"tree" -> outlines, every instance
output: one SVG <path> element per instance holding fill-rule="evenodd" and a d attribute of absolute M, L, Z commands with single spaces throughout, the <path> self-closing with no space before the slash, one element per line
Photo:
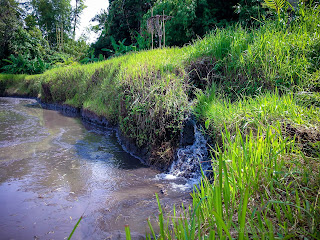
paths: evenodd
<path fill-rule="evenodd" d="M 57 47 L 59 38 L 58 36 L 63 39 L 71 35 L 72 27 L 72 20 L 74 16 L 72 13 L 72 8 L 70 0 L 32 0 L 31 4 L 33 8 L 34 14 L 36 16 L 38 25 L 43 34 L 47 39 L 51 47 Z"/>
<path fill-rule="evenodd" d="M 105 25 L 108 17 L 108 12 L 106 10 L 102 10 L 101 12 L 97 14 L 94 18 L 91 19 L 91 22 L 97 22 L 97 24 L 91 27 L 92 28 L 90 29 L 96 33 L 105 29 Z"/>
<path fill-rule="evenodd" d="M 73 39 L 75 39 L 75 33 L 77 25 L 79 21 L 80 16 L 83 11 L 86 7 L 84 3 L 84 0 L 76 0 L 76 5 L 74 9 L 73 10 L 74 17 L 73 18 Z"/>
<path fill-rule="evenodd" d="M 238 19 L 233 7 L 237 2 L 237 0 L 224 1 L 222 0 L 157 0 L 153 7 L 153 11 L 154 15 L 160 15 L 165 14 L 174 17 L 166 23 L 166 43 L 171 46 L 175 45 L 180 46 L 191 41 L 191 40 L 203 35 L 216 27 L 222 27 L 232 22 Z M 143 17 L 144 27 L 146 27 L 147 20 L 151 15 L 151 10 L 149 10 L 147 14 Z"/>
<path fill-rule="evenodd" d="M 27 30 L 20 26 L 18 26 L 16 30 L 13 34 L 13 37 L 10 42 L 9 45 L 10 54 L 19 55 L 26 55 L 32 59 L 35 58 L 44 58 L 48 52 L 49 50 L 49 46 L 47 41 L 42 37 L 42 33 L 41 32 L 38 28 L 34 27 L 31 29 Z"/>
<path fill-rule="evenodd" d="M 258 24 L 260 23 L 256 20 L 261 18 L 260 17 L 266 13 L 265 7 L 264 9 L 262 5 L 263 0 L 239 0 L 239 2 L 236 7 L 236 12 L 239 16 L 239 20 L 242 25 L 247 25 Z"/>
<path fill-rule="evenodd" d="M 173 17 L 171 20 L 167 21 L 165 26 L 166 28 L 166 44 L 171 45 L 176 45 L 180 46 L 187 42 L 191 40 L 195 35 L 194 29 L 192 28 L 192 24 L 196 18 L 195 10 L 196 10 L 196 0 L 169 0 L 165 1 L 157 1 L 153 7 L 153 15 L 162 15 L 164 11 L 165 14 Z M 151 10 L 149 10 L 148 14 L 145 15 L 144 20 L 145 22 L 151 15 Z"/>
<path fill-rule="evenodd" d="M 15 32 L 22 23 L 22 21 L 20 17 L 21 13 L 21 8 L 20 10 L 19 5 L 16 1 L 12 0 L 0 0 L 0 60 L 10 55 L 11 53 L 9 47 L 10 42 L 11 42 L 14 37 Z M 0 65 L 2 64 L 1 62 Z"/>
<path fill-rule="evenodd" d="M 130 45 L 136 42 L 137 31 L 139 33 L 141 29 L 141 22 L 145 13 L 150 9 L 155 1 L 153 0 L 109 0 L 109 7 L 107 11 L 99 14 L 93 19 L 99 20 L 102 25 L 95 26 L 95 30 L 102 29 L 102 32 L 97 42 L 93 46 L 96 55 L 102 53 L 105 55 L 109 55 L 105 52 L 102 52 L 101 49 L 104 48 L 112 49 L 112 45 L 111 38 L 112 38 L 117 42 L 125 40 L 123 43 L 126 45 Z"/>

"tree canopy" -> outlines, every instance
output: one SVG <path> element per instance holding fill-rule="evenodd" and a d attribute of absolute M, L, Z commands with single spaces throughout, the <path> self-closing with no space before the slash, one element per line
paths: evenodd
<path fill-rule="evenodd" d="M 116 43 L 121 42 L 126 45 L 138 45 L 137 39 L 143 37 L 146 42 L 150 42 L 150 34 L 147 33 L 147 21 L 151 16 L 153 11 L 153 15 L 167 15 L 172 16 L 171 20 L 166 22 L 165 26 L 166 30 L 166 44 L 170 46 L 181 46 L 197 38 L 202 36 L 218 27 L 224 27 L 237 21 L 248 24 L 254 19 L 250 17 L 258 18 L 261 11 L 261 0 L 232 0 L 228 1 L 216 0 L 145 0 L 141 1 L 133 0 L 111 0 L 108 10 L 100 13 L 93 19 L 100 23 L 93 28 L 96 30 L 102 30 L 99 38 L 97 42 L 92 45 L 96 54 L 102 53 L 107 56 L 110 55 L 110 52 L 103 52 L 102 49 L 112 49 L 114 44 L 112 44 L 113 38 Z"/>
<path fill-rule="evenodd" d="M 75 8 L 71 5 L 70 0 L 33 0 L 21 3 L 15 0 L 0 0 L 0 61 L 0 68 L 9 63 L 13 66 L 19 62 L 21 66 L 32 66 L 29 63 L 33 61 L 46 63 L 48 64 L 35 64 L 38 66 L 42 65 L 40 70 L 36 70 L 25 67 L 20 73 L 36 73 L 41 72 L 52 66 L 58 62 L 66 62 L 68 59 L 78 61 L 86 55 L 88 47 L 84 40 L 75 41 L 74 36 L 81 13 L 85 7 L 84 0 L 77 0 Z M 6 72 L 10 69 L 14 71 L 13 67 L 6 68 Z"/>
<path fill-rule="evenodd" d="M 12 55 L 17 58 L 20 54 L 27 61 L 34 59 L 41 59 L 53 65 L 57 62 L 71 62 L 65 59 L 81 60 L 87 55 L 86 62 L 101 60 L 110 56 L 122 54 L 130 51 L 151 48 L 151 35 L 148 31 L 147 23 L 151 15 L 167 15 L 171 17 L 165 24 L 166 46 L 183 46 L 219 27 L 224 27 L 235 22 L 246 25 L 253 23 L 263 11 L 260 0 L 232 0 L 228 1 L 216 0 L 110 0 L 108 9 L 99 13 L 91 20 L 99 23 L 91 28 L 94 32 L 101 32 L 98 40 L 92 44 L 90 51 L 84 40 L 75 41 L 75 33 L 80 20 L 81 14 L 85 8 L 85 0 L 75 0 L 75 6 L 71 5 L 71 0 L 30 0 L 22 3 L 17 0 L 0 0 L 0 59 L 7 59 Z M 158 46 L 158 38 L 154 38 L 154 46 Z M 1 61 L 0 69 L 5 62 Z"/>

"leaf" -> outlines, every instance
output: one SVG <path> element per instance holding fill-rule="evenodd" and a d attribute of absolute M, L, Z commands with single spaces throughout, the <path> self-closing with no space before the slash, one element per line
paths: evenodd
<path fill-rule="evenodd" d="M 278 14 L 278 16 L 280 12 L 283 8 L 287 2 L 286 0 L 264 0 L 266 6 L 270 8 L 271 9 L 275 10 Z"/>
<path fill-rule="evenodd" d="M 210 123 L 210 119 L 207 119 L 205 122 L 205 128 L 208 129 L 209 129 Z"/>
<path fill-rule="evenodd" d="M 126 240 L 131 240 L 131 236 L 130 229 L 128 225 L 126 225 L 125 228 Z"/>
<path fill-rule="evenodd" d="M 104 58 L 102 54 L 99 54 L 99 55 L 98 61 L 103 61 L 104 59 Z"/>
<path fill-rule="evenodd" d="M 245 220 L 247 209 L 249 194 L 249 187 L 247 187 L 245 193 L 244 200 L 243 198 L 243 203 L 241 211 L 240 226 L 239 240 L 245 239 L 244 238 L 244 232 Z"/>
<path fill-rule="evenodd" d="M 85 64 L 89 62 L 90 58 L 88 57 L 83 58 L 85 59 L 80 60 L 80 63 L 85 63 Z"/>
<path fill-rule="evenodd" d="M 81 216 L 74 227 L 71 233 L 68 238 L 68 240 L 70 240 L 78 226 L 83 217 L 84 216 Z"/>
<path fill-rule="evenodd" d="M 214 215 L 217 222 L 217 224 L 218 224 L 222 227 L 229 238 L 231 240 L 232 238 L 230 233 L 226 225 L 222 219 L 217 212 L 213 210 L 212 212 Z"/>
<path fill-rule="evenodd" d="M 153 228 L 149 218 L 147 220 L 149 227 L 149 228 L 151 231 L 153 238 L 156 239 L 156 236 Z"/>
<path fill-rule="evenodd" d="M 111 50 L 106 48 L 102 48 L 101 51 L 110 52 L 110 53 L 114 53 L 115 52 Z"/>
<path fill-rule="evenodd" d="M 12 64 L 13 64 L 13 62 L 7 59 L 3 59 L 1 60 Z"/>

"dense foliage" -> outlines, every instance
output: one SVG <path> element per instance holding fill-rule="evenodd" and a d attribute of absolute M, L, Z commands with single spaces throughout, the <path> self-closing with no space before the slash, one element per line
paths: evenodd
<path fill-rule="evenodd" d="M 11 0 L 9 1 L 0 1 L 0 34 L 1 38 L 0 45 L 0 59 L 2 59 L 8 56 L 13 52 L 11 49 L 11 41 L 14 40 L 14 36 L 15 32 L 18 28 L 21 23 L 20 20 L 20 12 L 18 6 L 18 5 L 15 1 Z"/>
<path fill-rule="evenodd" d="M 137 44 L 137 39 L 135 38 L 139 36 L 141 25 L 141 20 L 144 14 L 153 6 L 154 0 L 129 0 L 125 1 L 119 0 L 113 0 L 109 2 L 109 7 L 107 12 L 103 12 L 96 16 L 96 20 L 100 20 L 99 22 L 100 26 L 99 27 L 103 30 L 98 40 L 93 46 L 95 50 L 96 55 L 102 53 L 107 56 L 111 56 L 110 52 L 102 51 L 102 49 L 106 49 L 115 50 L 112 41 L 115 41 L 116 43 L 121 42 L 125 45 Z"/>
<path fill-rule="evenodd" d="M 147 30 L 147 21 L 152 15 L 166 15 L 174 17 L 166 22 L 166 46 L 181 46 L 197 38 L 202 36 L 218 27 L 224 27 L 233 23 L 239 21 L 246 25 L 256 22 L 265 13 L 261 4 L 261 0 L 253 0 L 247 1 L 239 0 L 226 1 L 216 0 L 212 1 L 204 0 L 189 0 L 185 1 L 179 0 L 157 0 L 159 1 L 151 0 L 140 1 L 130 0 L 122 1 L 118 0 L 114 0 L 110 1 L 109 10 L 99 14 L 94 18 L 100 23 L 94 28 L 102 30 L 99 40 L 93 45 L 96 55 L 101 53 L 107 56 L 113 55 L 112 53 L 103 51 L 104 48 L 113 49 L 112 40 L 116 42 L 123 42 L 126 46 L 134 45 L 141 49 L 152 46 L 151 45 L 151 37 Z M 144 38 L 145 43 L 143 48 L 139 44 L 137 37 Z M 155 38 L 155 46 L 159 45 Z"/>
<path fill-rule="evenodd" d="M 99 61 L 111 56 L 117 56 L 132 51 L 137 51 L 151 48 L 151 36 L 147 28 L 147 21 L 151 14 L 158 15 L 164 14 L 172 17 L 166 24 L 166 46 L 181 46 L 194 40 L 217 28 L 228 26 L 234 22 L 239 21 L 246 25 L 257 21 L 264 12 L 261 6 L 261 0 L 240 1 L 236 0 L 228 1 L 216 0 L 212 1 L 204 0 L 190 0 L 186 1 L 176 0 L 146 0 L 142 1 L 132 0 L 110 0 L 108 9 L 98 14 L 92 20 L 99 23 L 91 29 L 101 32 L 99 39 L 93 44 L 90 50 L 84 40 L 74 41 L 75 34 L 82 12 L 85 8 L 84 0 L 76 0 L 73 7 L 70 0 L 34 0 L 20 3 L 16 0 L 1 0 L 1 16 L 0 20 L 1 46 L 0 59 L 7 59 L 0 63 L 0 70 L 10 73 L 17 72 L 12 70 L 14 66 L 12 59 L 18 58 L 36 62 L 41 61 L 46 63 L 43 68 L 35 70 L 27 67 L 18 71 L 30 74 L 37 72 L 42 72 L 48 68 L 65 65 L 82 60 L 81 63 Z M 159 46 L 158 39 L 155 35 L 154 46 Z"/>
<path fill-rule="evenodd" d="M 0 69 L 8 73 L 21 73 L 34 74 L 41 73 L 50 68 L 58 65 L 60 66 L 67 63 L 72 63 L 81 59 L 87 54 L 88 46 L 86 42 L 82 39 L 75 41 L 73 38 L 76 27 L 77 21 L 84 7 L 83 1 L 78 0 L 78 5 L 73 9 L 69 1 L 57 1 L 35 0 L 29 2 L 23 3 L 13 0 L 1 0 L 0 5 L 0 35 L 1 39 L 0 62 Z"/>
<path fill-rule="evenodd" d="M 191 41 L 199 36 L 201 37 L 208 32 L 218 27 L 226 26 L 226 24 L 238 19 L 232 7 L 238 2 L 236 1 L 218 1 L 196 0 L 192 0 L 184 1 L 180 0 L 176 1 L 168 0 L 170 1 L 157 1 L 153 7 L 153 15 L 160 15 L 164 14 L 174 17 L 166 23 L 166 44 L 170 46 L 180 46 Z M 151 16 L 151 9 L 144 16 L 143 22 L 145 28 L 147 19 Z"/>

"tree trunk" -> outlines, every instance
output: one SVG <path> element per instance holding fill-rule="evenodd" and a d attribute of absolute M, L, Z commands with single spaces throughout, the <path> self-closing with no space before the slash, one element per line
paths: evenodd
<path fill-rule="evenodd" d="M 78 1 L 80 0 L 76 0 L 76 4 L 74 14 L 74 20 L 73 35 L 73 39 L 75 39 L 75 34 L 77 21 L 78 9 Z"/>

